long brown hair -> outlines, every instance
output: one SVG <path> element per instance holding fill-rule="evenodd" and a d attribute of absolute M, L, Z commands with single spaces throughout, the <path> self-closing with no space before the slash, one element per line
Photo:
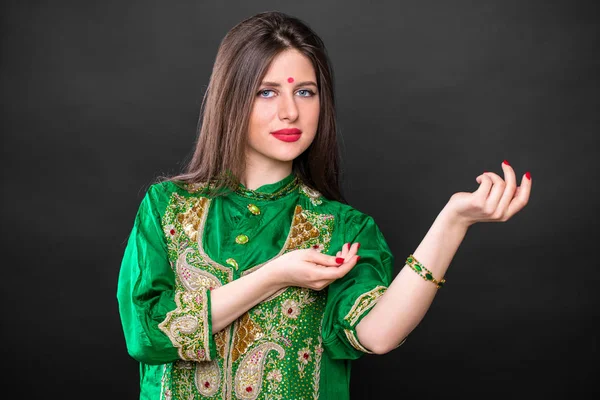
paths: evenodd
<path fill-rule="evenodd" d="M 311 146 L 293 161 L 293 171 L 304 184 L 322 193 L 326 198 L 346 202 L 340 190 L 339 177 L 339 160 L 334 95 L 333 71 L 323 42 L 307 24 L 296 18 L 279 12 L 264 12 L 246 19 L 235 26 L 226 34 L 219 47 L 209 84 L 201 105 L 198 137 L 194 153 L 184 172 L 169 180 L 188 184 L 210 182 L 218 194 L 222 189 L 234 190 L 245 170 L 245 156 L 249 118 L 257 91 L 273 59 L 284 50 L 296 49 L 311 61 L 316 73 L 320 104 L 320 112 L 317 132 Z"/>

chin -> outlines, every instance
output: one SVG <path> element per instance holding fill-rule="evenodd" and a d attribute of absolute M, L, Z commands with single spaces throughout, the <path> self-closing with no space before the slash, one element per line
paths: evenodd
<path fill-rule="evenodd" d="M 292 161 L 302 154 L 306 149 L 304 146 L 299 147 L 292 149 L 289 148 L 284 151 L 270 153 L 269 156 L 271 158 L 283 162 L 287 162 Z"/>
<path fill-rule="evenodd" d="M 297 158 L 301 153 L 296 153 L 298 154 L 290 155 L 274 155 L 270 157 L 273 160 L 280 162 L 290 162 Z"/>

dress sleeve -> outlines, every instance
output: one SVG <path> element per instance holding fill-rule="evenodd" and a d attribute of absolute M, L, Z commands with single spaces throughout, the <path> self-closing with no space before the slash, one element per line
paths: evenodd
<path fill-rule="evenodd" d="M 149 188 L 139 208 L 123 255 L 117 288 L 117 300 L 128 353 L 136 360 L 149 364 L 161 364 L 181 359 L 193 361 L 209 361 L 216 355 L 216 348 L 212 333 L 210 291 L 203 288 L 195 292 L 176 292 L 175 275 L 168 258 L 167 244 L 161 223 L 161 214 L 166 209 L 169 197 L 164 185 L 158 184 Z"/>
<path fill-rule="evenodd" d="M 344 232 L 344 243 L 360 243 L 359 255 L 362 257 L 352 270 L 342 278 L 335 281 L 328 287 L 328 295 L 323 324 L 323 344 L 333 359 L 357 359 L 365 353 L 373 353 L 359 342 L 356 332 L 356 326 L 368 313 L 375 305 L 379 298 L 384 294 L 392 279 L 394 258 L 383 235 L 372 217 L 366 215 L 356 210 L 350 210 L 344 219 L 343 223 L 340 227 Z"/>

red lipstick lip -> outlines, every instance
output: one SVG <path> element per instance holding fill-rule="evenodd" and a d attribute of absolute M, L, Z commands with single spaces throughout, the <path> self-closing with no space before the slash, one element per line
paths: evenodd
<path fill-rule="evenodd" d="M 302 131 L 296 128 L 286 128 L 288 129 L 283 129 L 271 132 L 271 134 L 288 135 L 297 135 L 302 133 Z"/>

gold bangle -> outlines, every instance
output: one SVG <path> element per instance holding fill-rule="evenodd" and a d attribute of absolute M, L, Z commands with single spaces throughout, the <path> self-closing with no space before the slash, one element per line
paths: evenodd
<path fill-rule="evenodd" d="M 444 286 L 446 280 L 443 278 L 439 281 L 433 277 L 433 274 L 418 261 L 415 259 L 414 255 L 410 254 L 406 261 L 407 265 L 425 280 L 434 283 L 438 289 Z"/>

